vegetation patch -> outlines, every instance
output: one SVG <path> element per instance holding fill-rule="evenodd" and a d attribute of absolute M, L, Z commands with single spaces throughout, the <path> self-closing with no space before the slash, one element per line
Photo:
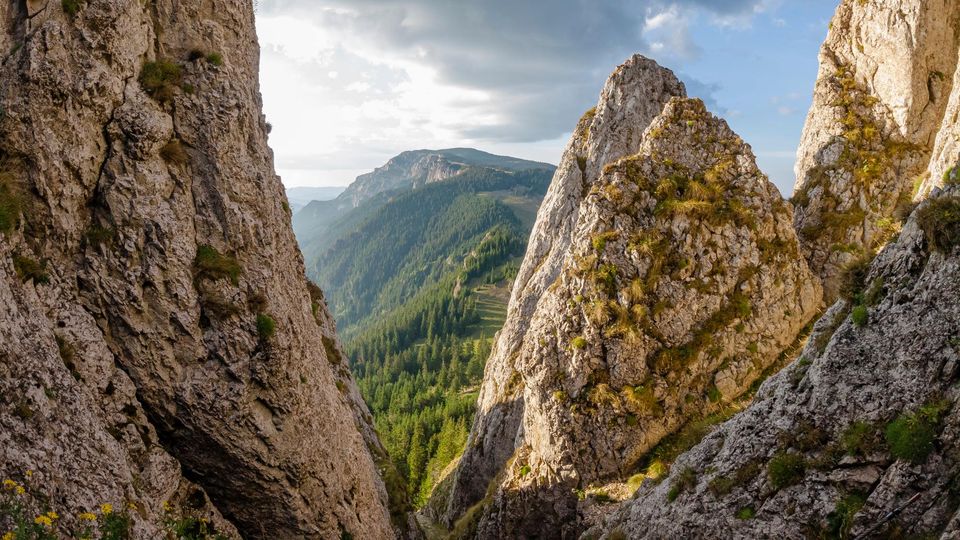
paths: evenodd
<path fill-rule="evenodd" d="M 718 476 L 711 480 L 708 487 L 711 492 L 715 497 L 719 498 L 728 494 L 736 488 L 745 486 L 754 480 L 761 472 L 762 468 L 759 460 L 752 460 L 738 469 L 731 476 Z"/>
<path fill-rule="evenodd" d="M 609 231 L 595 235 L 592 239 L 592 245 L 595 251 L 600 252 L 604 251 L 608 242 L 616 240 L 620 234 L 614 231 Z"/>
<path fill-rule="evenodd" d="M 768 477 L 772 486 L 777 490 L 799 483 L 803 479 L 806 469 L 806 462 L 803 456 L 791 453 L 781 452 L 774 456 L 770 461 L 767 468 Z"/>
<path fill-rule="evenodd" d="M 735 513 L 735 518 L 742 520 L 747 520 L 752 519 L 757 515 L 755 510 L 752 506 L 748 506 L 740 509 Z"/>
<path fill-rule="evenodd" d="M 867 307 L 863 305 L 855 306 L 851 313 L 851 318 L 853 323 L 858 327 L 862 327 L 866 326 L 869 320 L 869 315 Z"/>
<path fill-rule="evenodd" d="M 623 389 L 622 393 L 627 404 L 630 409 L 636 412 L 656 416 L 662 415 L 663 411 L 662 407 L 657 399 L 654 386 L 652 382 L 636 386 L 628 386 Z"/>
<path fill-rule="evenodd" d="M 572 348 L 578 350 L 586 348 L 587 344 L 587 340 L 582 336 L 578 336 L 571 339 L 571 344 Z"/>
<path fill-rule="evenodd" d="M 827 531 L 830 538 L 849 538 L 855 515 L 862 509 L 866 502 L 865 495 L 858 493 L 851 493 L 841 498 L 837 503 L 835 508 L 827 517 Z"/>
<path fill-rule="evenodd" d="M 0 172 L 0 232 L 9 233 L 13 231 L 17 226 L 23 208 L 19 193 L 16 191 L 12 175 L 9 173 Z"/>
<path fill-rule="evenodd" d="M 73 17 L 77 15 L 80 10 L 82 6 L 81 0 L 61 0 L 61 6 L 63 10 L 68 16 Z"/>
<path fill-rule="evenodd" d="M 840 441 L 841 446 L 845 453 L 852 456 L 866 457 L 880 450 L 883 447 L 878 439 L 878 430 L 874 425 L 861 421 L 857 421 L 848 426 L 841 436 Z"/>
<path fill-rule="evenodd" d="M 270 339 L 275 335 L 276 329 L 276 321 L 269 315 L 261 313 L 257 315 L 256 326 L 258 335 L 262 341 L 266 341 Z"/>
<path fill-rule="evenodd" d="M 933 450 L 940 427 L 941 417 L 950 407 L 949 401 L 940 401 L 921 407 L 917 412 L 904 414 L 888 424 L 884 433 L 885 439 L 893 457 L 916 464 L 923 464 Z"/>
<path fill-rule="evenodd" d="M 233 285 L 239 285 L 239 277 L 242 272 L 242 268 L 234 257 L 224 255 L 212 246 L 204 244 L 198 247 L 196 256 L 194 262 L 194 271 L 196 279 L 209 279 L 214 281 L 222 279 L 229 279 Z"/>
<path fill-rule="evenodd" d="M 167 103 L 174 98 L 176 88 L 183 83 L 183 76 L 181 66 L 169 60 L 160 60 L 152 62 L 147 62 L 142 68 L 139 79 L 141 86 L 146 93 L 160 103 Z"/>
<path fill-rule="evenodd" d="M 340 365 L 343 360 L 342 355 L 336 347 L 334 340 L 323 334 L 321 338 L 323 344 L 324 350 L 329 363 L 335 365 Z"/>
<path fill-rule="evenodd" d="M 691 468 L 687 467 L 675 478 L 668 493 L 667 498 L 670 502 L 674 501 L 680 494 L 693 488 L 696 486 L 697 478 L 696 472 Z"/>
<path fill-rule="evenodd" d="M 220 67 L 224 65 L 224 59 L 221 53 L 216 52 L 212 52 L 208 54 L 207 53 L 206 58 L 207 62 L 213 66 Z"/>
<path fill-rule="evenodd" d="M 954 197 L 939 197 L 930 201 L 919 210 L 917 219 L 919 227 L 923 230 L 928 243 L 933 249 L 948 255 L 960 242 L 960 198 Z"/>
<path fill-rule="evenodd" d="M 160 156 L 168 163 L 179 165 L 187 164 L 189 156 L 185 150 L 183 144 L 177 139 L 172 139 L 162 147 L 160 151 Z"/>
<path fill-rule="evenodd" d="M 114 242 L 116 235 L 116 231 L 114 228 L 97 224 L 91 224 L 84 235 L 89 246 L 99 246 L 105 244 L 110 245 Z"/>
<path fill-rule="evenodd" d="M 18 275 L 24 283 L 32 281 L 36 284 L 48 284 L 50 280 L 49 274 L 46 271 L 46 262 L 39 262 L 29 257 L 20 255 L 13 255 L 13 261 L 14 267 Z"/>

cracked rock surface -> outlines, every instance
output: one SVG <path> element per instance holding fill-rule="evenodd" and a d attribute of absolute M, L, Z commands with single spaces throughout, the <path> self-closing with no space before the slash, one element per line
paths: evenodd
<path fill-rule="evenodd" d="M 919 537 L 954 538 L 959 534 L 956 491 L 960 418 L 956 408 L 960 355 L 960 260 L 957 249 L 944 252 L 933 248 L 916 217 L 938 202 L 959 200 L 960 187 L 935 190 L 907 223 L 898 239 L 881 252 L 860 284 L 867 289 L 866 322 L 858 322 L 851 301 L 841 300 L 821 318 L 799 360 L 761 386 L 754 404 L 727 422 L 676 461 L 669 477 L 657 485 L 647 481 L 630 502 L 599 526 L 587 532 L 583 538 L 651 538 L 699 536 L 705 531 L 724 530 L 733 538 L 857 537 L 876 527 L 871 534 L 887 538 Z M 882 521 L 887 512 L 906 507 L 889 522 Z"/>
<path fill-rule="evenodd" d="M 956 97 L 954 90 L 960 37 L 956 30 L 960 21 L 960 5 L 950 0 L 883 0 L 875 1 L 843 0 L 831 22 L 829 34 L 820 52 L 820 70 L 798 152 L 796 189 L 793 199 L 796 209 L 796 225 L 803 250 L 812 270 L 823 279 L 826 303 L 832 303 L 838 296 L 840 274 L 845 266 L 885 244 L 908 215 L 912 201 L 939 185 L 945 171 L 957 162 Z"/>
<path fill-rule="evenodd" d="M 14 218 L 0 229 L 0 404 L 0 475 L 21 479 L 29 469 L 66 519 L 99 503 L 134 504 L 134 537 L 157 538 L 164 503 L 212 518 L 223 532 L 253 538 L 387 538 L 406 529 L 405 500 L 390 501 L 381 475 L 390 463 L 372 428 L 370 416 L 351 379 L 320 291 L 308 289 L 281 184 L 274 172 L 257 82 L 259 56 L 250 1 L 218 0 L 200 3 L 87 0 L 71 15 L 60 2 L 21 1 L 0 4 L 0 201 Z"/>
<path fill-rule="evenodd" d="M 455 474 L 445 521 L 450 524 L 484 497 L 491 482 L 513 454 L 524 408 L 522 380 L 515 364 L 521 347 L 527 338 L 530 321 L 544 292 L 558 277 L 573 236 L 581 201 L 606 164 L 637 152 L 645 130 L 671 97 L 686 95 L 683 84 L 672 73 L 638 54 L 616 69 L 604 86 L 597 107 L 584 115 L 566 149 L 537 216 L 525 256 L 514 285 L 504 326 L 497 336 L 493 353 L 488 360 L 478 402 L 478 409 L 465 451 Z"/>

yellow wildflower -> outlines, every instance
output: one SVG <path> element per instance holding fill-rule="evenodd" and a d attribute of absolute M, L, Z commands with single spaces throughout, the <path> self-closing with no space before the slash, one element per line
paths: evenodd
<path fill-rule="evenodd" d="M 23 495 L 25 492 L 25 488 L 22 488 L 24 487 L 18 485 L 17 487 L 16 485 L 15 491 L 17 495 Z"/>
<path fill-rule="evenodd" d="M 79 513 L 78 517 L 80 520 L 91 521 L 96 521 L 96 515 L 92 513 L 88 512 L 85 512 L 80 514 Z"/>
<path fill-rule="evenodd" d="M 131 502 L 130 501 L 127 505 L 127 508 L 130 510 L 135 510 L 137 509 L 137 505 L 135 503 Z"/>
<path fill-rule="evenodd" d="M 14 481 L 9 479 L 5 479 L 4 481 L 3 479 L 3 485 L 5 489 L 9 490 L 13 490 L 17 485 L 18 484 Z"/>
<path fill-rule="evenodd" d="M 27 470 L 26 473 L 25 472 L 27 478 L 31 478 L 33 473 L 33 471 L 31 470 Z"/>
<path fill-rule="evenodd" d="M 171 512 L 173 509 L 169 502 L 170 501 L 164 501 L 163 504 L 163 510 L 166 512 Z"/>
<path fill-rule="evenodd" d="M 52 520 L 55 520 L 59 518 L 59 515 L 54 511 L 50 511 L 46 513 L 46 516 Z"/>
<path fill-rule="evenodd" d="M 10 531 L 10 532 L 5 533 L 2 538 L 2 540 L 14 540 L 15 536 L 14 532 Z"/>
<path fill-rule="evenodd" d="M 104 515 L 109 515 L 113 510 L 113 506 L 109 503 L 105 503 L 100 506 L 101 513 Z"/>
<path fill-rule="evenodd" d="M 34 523 L 38 525 L 42 525 L 43 526 L 48 527 L 52 526 L 52 520 L 44 514 L 35 518 Z"/>

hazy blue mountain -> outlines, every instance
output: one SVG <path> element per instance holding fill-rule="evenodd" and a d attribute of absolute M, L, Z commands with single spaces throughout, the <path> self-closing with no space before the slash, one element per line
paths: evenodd
<path fill-rule="evenodd" d="M 295 213 L 313 201 L 325 201 L 334 199 L 340 195 L 346 188 L 346 186 L 325 186 L 321 187 L 296 187 L 285 189 L 291 209 Z"/>

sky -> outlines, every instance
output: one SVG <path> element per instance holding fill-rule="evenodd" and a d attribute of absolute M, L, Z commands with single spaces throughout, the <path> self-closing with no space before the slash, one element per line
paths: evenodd
<path fill-rule="evenodd" d="M 557 164 L 572 130 L 583 112 L 596 104 L 602 85 L 613 69 L 632 54 L 641 53 L 672 69 L 686 84 L 689 96 L 702 98 L 713 113 L 722 117 L 753 147 L 760 165 L 786 197 L 792 193 L 796 148 L 810 103 L 818 65 L 817 55 L 838 0 L 258 0 L 257 27 L 261 45 L 261 87 L 278 171 L 287 187 L 345 185 L 406 149 L 470 147 L 501 154 Z"/>

